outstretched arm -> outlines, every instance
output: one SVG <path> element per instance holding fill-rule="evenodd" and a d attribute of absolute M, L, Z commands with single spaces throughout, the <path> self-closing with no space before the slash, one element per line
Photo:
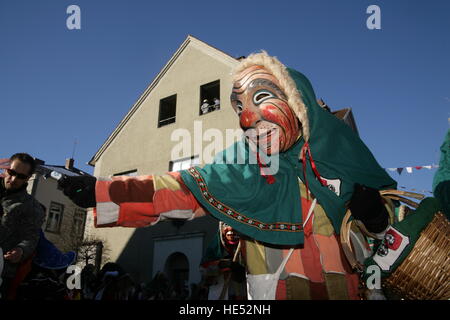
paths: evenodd
<path fill-rule="evenodd" d="M 153 225 L 162 220 L 171 219 L 183 219 L 188 220 L 205 215 L 205 212 L 184 184 L 178 172 L 171 172 L 161 176 L 153 175 L 133 177 L 123 176 L 108 178 L 100 178 L 92 184 L 92 180 L 88 182 L 91 186 L 72 188 L 63 185 L 64 193 L 79 205 L 87 207 L 94 207 L 94 219 L 96 227 L 111 227 L 115 226 L 132 227 L 141 227 Z M 85 190 L 87 190 L 85 197 L 88 201 L 80 201 Z M 77 184 L 72 182 L 72 186 Z M 95 194 L 93 190 L 95 184 Z"/>

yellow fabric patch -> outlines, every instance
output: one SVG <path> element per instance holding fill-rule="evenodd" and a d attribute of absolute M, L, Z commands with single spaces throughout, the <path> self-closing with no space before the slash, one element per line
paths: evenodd
<path fill-rule="evenodd" d="M 157 191 L 163 189 L 168 189 L 172 191 L 176 191 L 181 190 L 181 188 L 179 182 L 175 180 L 172 176 L 168 175 L 158 176 L 159 175 L 154 175 L 154 185 L 155 191 Z"/>
<path fill-rule="evenodd" d="M 332 300 L 348 300 L 349 298 L 348 294 L 347 281 L 345 275 L 338 274 L 332 273 L 324 273 L 325 280 L 329 299 Z"/>
<path fill-rule="evenodd" d="M 253 240 L 245 240 L 246 248 L 246 262 L 249 273 L 253 275 L 262 274 L 266 274 L 268 273 L 265 260 L 266 259 L 264 246 L 260 244 Z"/>
<path fill-rule="evenodd" d="M 333 235 L 334 233 L 334 229 L 330 221 L 322 207 L 318 204 L 317 204 L 314 210 L 313 225 L 313 233 L 329 237 Z"/>
<path fill-rule="evenodd" d="M 289 276 L 286 280 L 286 298 L 289 300 L 311 300 L 309 280 L 294 276 Z"/>
<path fill-rule="evenodd" d="M 313 225 L 313 234 L 319 234 L 325 236 L 332 236 L 334 233 L 334 229 L 330 221 L 325 212 L 319 203 L 317 203 L 314 210 Z M 299 178 L 299 185 L 300 195 L 302 198 L 306 198 L 306 188 L 303 182 Z M 314 198 L 310 198 L 311 200 Z"/>

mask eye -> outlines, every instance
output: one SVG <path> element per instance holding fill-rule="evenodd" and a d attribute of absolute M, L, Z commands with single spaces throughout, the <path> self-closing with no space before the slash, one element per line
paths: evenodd
<path fill-rule="evenodd" d="M 257 105 L 264 101 L 265 100 L 276 96 L 269 91 L 265 90 L 260 90 L 254 94 L 253 99 L 254 104 Z"/>
<path fill-rule="evenodd" d="M 242 102 L 240 101 L 236 101 L 235 108 L 235 110 L 238 116 L 240 116 L 241 112 L 242 114 L 243 109 Z"/>

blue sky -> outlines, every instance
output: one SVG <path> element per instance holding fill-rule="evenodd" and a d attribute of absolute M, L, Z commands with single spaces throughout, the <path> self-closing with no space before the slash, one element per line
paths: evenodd
<path fill-rule="evenodd" d="M 450 18 L 450 1 L 442 0 L 427 1 L 333 0 L 221 1 L 166 1 L 42 0 L 38 1 L 0 0 L 0 118 L 3 136 L 1 144 L 0 159 L 16 152 L 27 152 L 52 164 L 63 164 L 65 159 L 71 156 L 75 139 L 77 143 L 75 155 L 76 167 L 92 173 L 87 163 L 189 33 L 235 57 L 263 49 L 276 56 L 285 64 L 302 72 L 310 78 L 318 97 L 322 98 L 333 108 L 352 107 L 361 136 L 382 166 L 387 168 L 438 164 L 439 148 L 449 127 L 450 107 Z M 423 169 L 412 173 L 391 174 L 400 186 L 430 191 L 432 178 L 436 170 Z M 68 30 L 66 26 L 66 9 L 73 3 L 81 8 L 81 30 Z M 381 8 L 381 30 L 370 30 L 366 27 L 367 7 L 375 4 Z"/>

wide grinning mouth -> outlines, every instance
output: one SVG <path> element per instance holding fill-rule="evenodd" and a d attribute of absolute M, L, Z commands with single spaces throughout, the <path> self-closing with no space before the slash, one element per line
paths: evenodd
<path fill-rule="evenodd" d="M 278 134 L 278 130 L 277 128 L 274 128 L 270 129 L 266 129 L 260 130 L 252 129 L 248 130 L 245 132 L 245 136 L 250 140 L 255 143 L 263 143 L 270 144 L 273 137 L 277 134 Z"/>

